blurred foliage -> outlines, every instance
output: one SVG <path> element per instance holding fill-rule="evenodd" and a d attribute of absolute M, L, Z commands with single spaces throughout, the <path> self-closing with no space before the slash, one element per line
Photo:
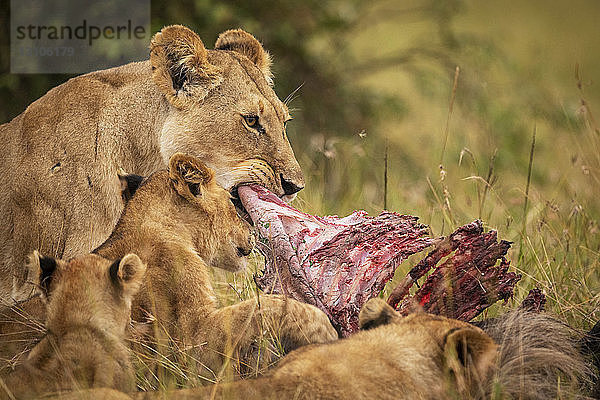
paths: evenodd
<path fill-rule="evenodd" d="M 156 32 L 164 25 L 177 23 L 187 25 L 200 34 L 207 48 L 211 48 L 219 33 L 233 27 L 241 27 L 255 34 L 275 57 L 274 71 L 277 78 L 276 92 L 283 98 L 299 87 L 297 104 L 302 110 L 297 126 L 304 137 L 319 131 L 341 132 L 370 124 L 375 109 L 382 106 L 374 98 L 353 85 L 346 64 L 348 60 L 347 45 L 340 35 L 359 19 L 361 5 L 359 1 L 345 1 L 323 2 L 317 1 L 295 2 L 268 1 L 254 2 L 237 1 L 227 2 L 199 0 L 152 1 L 152 31 Z M 9 0 L 0 0 L 0 19 L 2 30 L 0 57 L 1 78 L 0 83 L 0 121 L 6 122 L 18 114 L 31 102 L 42 95 L 52 87 L 68 79 L 70 75 L 19 75 L 9 74 Z"/>

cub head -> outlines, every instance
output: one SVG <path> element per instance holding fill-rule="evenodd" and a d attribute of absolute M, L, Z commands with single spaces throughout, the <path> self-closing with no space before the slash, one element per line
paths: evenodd
<path fill-rule="evenodd" d="M 249 224 L 242 220 L 238 215 L 232 201 L 230 193 L 218 185 L 214 177 L 213 171 L 196 158 L 182 153 L 176 153 L 171 158 L 169 164 L 169 172 L 170 184 L 173 190 L 176 204 L 179 204 L 178 212 L 185 213 L 185 220 L 189 221 L 189 228 L 193 233 L 196 250 L 201 257 L 210 265 L 232 271 L 237 271 L 246 267 L 246 258 L 250 253 L 253 247 L 253 241 Z"/>
<path fill-rule="evenodd" d="M 47 328 L 55 334 L 65 333 L 73 326 L 92 326 L 123 337 L 130 317 L 132 299 L 141 286 L 146 267 L 136 254 L 128 254 L 120 260 L 111 261 L 94 254 L 89 254 L 66 261 L 43 256 L 36 251 L 30 255 L 28 267 L 37 278 L 38 291 L 47 304 Z"/>
<path fill-rule="evenodd" d="M 259 183 L 288 201 L 304 186 L 303 176 L 286 135 L 286 124 L 291 118 L 287 108 L 276 95 L 271 86 L 270 56 L 253 36 L 243 30 L 230 30 L 222 33 L 216 41 L 214 50 L 207 50 L 199 36 L 186 27 L 175 25 L 163 28 L 151 41 L 150 54 L 153 81 L 169 102 L 169 110 L 160 137 L 161 153 L 165 164 L 175 152 L 183 152 L 195 156 L 215 171 L 215 180 L 234 195 L 236 186 L 246 183 Z"/>
<path fill-rule="evenodd" d="M 432 393 L 436 390 L 443 394 L 442 398 L 477 398 L 489 380 L 497 359 L 498 347 L 490 337 L 480 329 L 465 322 L 425 313 L 416 313 L 403 317 L 384 301 L 378 298 L 372 298 L 361 309 L 359 321 L 361 329 L 377 331 L 384 337 L 389 337 L 391 332 L 399 337 L 398 347 L 407 353 L 405 359 L 433 361 L 432 365 L 415 366 L 406 371 L 413 375 L 413 382 L 423 382 L 423 393 Z M 430 387 L 431 382 L 440 383 L 438 388 Z"/>

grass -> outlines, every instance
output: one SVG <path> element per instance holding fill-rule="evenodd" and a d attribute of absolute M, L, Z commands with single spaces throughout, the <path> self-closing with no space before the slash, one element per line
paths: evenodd
<path fill-rule="evenodd" d="M 421 131 L 427 138 L 422 141 L 417 134 L 402 135 L 402 131 L 409 131 L 414 121 L 404 121 L 403 128 L 390 128 L 395 122 L 383 122 L 380 128 L 346 137 L 325 138 L 313 147 L 319 151 L 309 155 L 307 151 L 297 151 L 307 177 L 307 187 L 300 194 L 294 205 L 309 213 L 345 215 L 357 208 L 363 208 L 374 214 L 385 208 L 418 216 L 431 227 L 434 235 L 448 234 L 456 227 L 477 218 L 482 219 L 488 229 L 497 229 L 500 237 L 514 242 L 509 255 L 513 270 L 522 275 L 512 300 L 505 304 L 497 304 L 485 312 L 481 318 L 493 317 L 517 306 L 533 287 L 541 288 L 548 298 L 546 309 L 579 330 L 587 330 L 600 319 L 600 228 L 598 224 L 600 207 L 597 197 L 600 192 L 600 135 L 593 115 L 597 106 L 586 98 L 584 80 L 578 75 L 570 82 L 580 105 L 574 115 L 563 109 L 565 123 L 558 127 L 547 118 L 531 117 L 523 126 L 518 146 L 503 144 L 500 136 L 495 144 L 488 135 L 482 133 L 482 121 L 472 118 L 455 98 L 461 95 L 461 81 L 457 68 L 447 81 L 446 111 L 431 113 L 440 123 L 437 135 Z M 256 296 L 252 275 L 260 272 L 262 260 L 256 253 L 250 269 L 245 275 L 234 275 L 219 271 L 214 272 L 217 289 L 226 303 Z M 393 280 L 384 291 L 385 297 L 417 261 L 414 256 L 399 267 Z"/>

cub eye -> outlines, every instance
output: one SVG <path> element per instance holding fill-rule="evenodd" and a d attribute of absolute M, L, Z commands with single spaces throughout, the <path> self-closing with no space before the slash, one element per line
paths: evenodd
<path fill-rule="evenodd" d="M 254 115 L 244 115 L 243 117 L 245 121 L 249 127 L 257 127 L 258 125 L 258 116 Z"/>

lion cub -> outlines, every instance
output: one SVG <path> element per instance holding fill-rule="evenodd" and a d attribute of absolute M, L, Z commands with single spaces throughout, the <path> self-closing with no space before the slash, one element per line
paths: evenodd
<path fill-rule="evenodd" d="M 38 275 L 39 291 L 46 304 L 46 334 L 32 350 L 25 361 L 13 372 L 2 378 L 4 384 L 0 385 L 0 399 L 29 398 L 48 393 L 79 389 L 105 387 L 126 391 L 135 390 L 135 380 L 130 361 L 130 351 L 125 343 L 126 329 L 130 320 L 131 303 L 141 284 L 146 268 L 137 255 L 129 254 L 114 262 L 93 254 L 75 258 L 67 262 L 40 255 L 35 251 L 30 258 L 30 269 Z"/>
<path fill-rule="evenodd" d="M 258 300 L 252 299 L 227 307 L 219 308 L 209 273 L 209 267 L 216 267 L 231 271 L 238 271 L 244 268 L 253 243 L 250 226 L 238 216 L 229 193 L 217 185 L 212 171 L 194 157 L 178 153 L 170 159 L 169 170 L 154 173 L 143 182 L 129 201 L 113 233 L 94 253 L 109 259 L 118 258 L 129 252 L 135 252 L 147 264 L 148 269 L 142 289 L 134 300 L 132 319 L 148 327 L 139 339 L 142 348 L 160 352 L 163 360 L 171 360 L 174 353 L 186 353 L 201 370 L 189 375 L 199 375 L 212 381 L 225 371 L 224 366 L 233 366 L 236 376 L 265 367 L 276 358 L 269 350 L 279 348 L 285 351 L 310 343 L 319 343 L 337 339 L 337 334 L 324 313 L 315 307 L 279 296 L 261 295 Z M 177 361 L 177 368 L 181 367 L 182 359 Z"/>

